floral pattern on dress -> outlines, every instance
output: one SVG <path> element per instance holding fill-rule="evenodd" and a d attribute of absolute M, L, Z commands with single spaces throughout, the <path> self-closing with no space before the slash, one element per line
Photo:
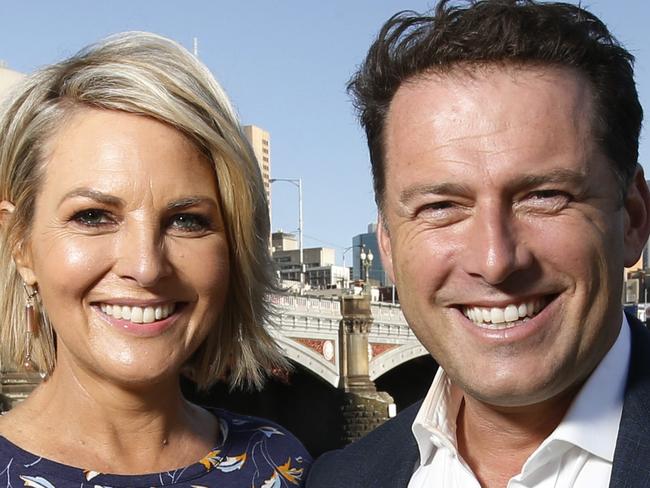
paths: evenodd
<path fill-rule="evenodd" d="M 259 488 L 297 488 L 303 486 L 312 459 L 299 441 L 285 429 L 271 422 L 252 417 L 242 416 L 220 409 L 211 409 L 219 419 L 219 444 L 195 464 L 163 473 L 140 475 L 112 475 L 88 469 L 81 469 L 65 465 L 36 456 L 21 449 L 0 436 L 0 488 L 17 488 L 21 487 L 36 488 L 155 488 L 169 486 L 195 488 L 238 488 L 242 487 Z"/>

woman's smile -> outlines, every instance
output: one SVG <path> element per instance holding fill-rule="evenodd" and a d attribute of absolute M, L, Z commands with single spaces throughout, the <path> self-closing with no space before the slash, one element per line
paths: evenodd
<path fill-rule="evenodd" d="M 138 306 L 116 303 L 102 303 L 91 306 L 107 324 L 126 334 L 141 337 L 155 337 L 168 331 L 177 321 L 184 307 L 185 302 L 171 302 Z"/>

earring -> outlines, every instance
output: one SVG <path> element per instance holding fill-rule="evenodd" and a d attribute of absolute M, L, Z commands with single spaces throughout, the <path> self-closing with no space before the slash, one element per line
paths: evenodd
<path fill-rule="evenodd" d="M 40 329 L 37 318 L 34 303 L 35 298 L 38 294 L 38 291 L 28 285 L 24 284 L 25 291 L 27 296 L 25 306 L 26 332 L 26 339 L 25 356 L 23 366 L 27 371 L 36 371 L 37 369 L 36 365 L 32 359 L 31 355 L 32 347 L 32 339 L 38 337 Z"/>

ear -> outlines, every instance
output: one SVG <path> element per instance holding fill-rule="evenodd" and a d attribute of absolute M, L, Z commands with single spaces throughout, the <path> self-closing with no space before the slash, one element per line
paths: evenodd
<path fill-rule="evenodd" d="M 16 267 L 26 285 L 34 286 L 37 280 L 32 266 L 31 249 L 29 245 L 24 242 L 20 242 L 17 247 L 12 253 Z M 5 230 L 13 216 L 16 207 L 10 202 L 5 200 L 5 201 L 0 202 L 0 226 Z"/>
<path fill-rule="evenodd" d="M 392 282 L 396 284 L 393 265 L 392 248 L 390 238 L 390 233 L 385 220 L 380 212 L 378 216 L 377 235 L 378 245 L 381 257 L 381 260 L 386 273 Z"/>
<path fill-rule="evenodd" d="M 633 266 L 638 260 L 648 240 L 650 233 L 650 192 L 641 166 L 637 165 L 636 171 L 632 181 L 629 186 L 624 201 L 625 218 L 624 241 L 624 263 L 626 267 Z"/>
<path fill-rule="evenodd" d="M 15 206 L 10 202 L 6 200 L 0 202 L 0 226 L 5 230 L 12 217 L 15 210 Z"/>

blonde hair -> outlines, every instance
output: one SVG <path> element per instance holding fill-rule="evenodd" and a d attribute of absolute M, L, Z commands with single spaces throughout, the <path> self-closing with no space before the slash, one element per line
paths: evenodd
<path fill-rule="evenodd" d="M 219 320 L 186 366 L 193 380 L 203 389 L 227 375 L 232 386 L 247 384 L 261 386 L 264 371 L 287 364 L 265 327 L 271 310 L 267 295 L 276 288 L 268 246 L 269 222 L 267 201 L 259 167 L 252 149 L 223 90 L 205 66 L 176 42 L 151 33 L 131 32 L 112 36 L 59 63 L 43 68 L 25 79 L 6 102 L 0 114 L 0 198 L 15 204 L 15 213 L 5 218 L 0 237 L 0 313 L 4 319 L 0 327 L 0 366 L 21 364 L 26 353 L 25 291 L 13 259 L 18 246 L 28 242 L 35 201 L 41 182 L 45 147 L 48 140 L 78 107 L 90 107 L 127 112 L 147 116 L 168 124 L 185 134 L 214 164 L 230 250 L 231 274 L 227 299 Z M 39 370 L 50 373 L 55 365 L 55 339 L 45 311 L 36 303 L 40 313 L 42 333 L 32 340 L 31 355 Z"/>

